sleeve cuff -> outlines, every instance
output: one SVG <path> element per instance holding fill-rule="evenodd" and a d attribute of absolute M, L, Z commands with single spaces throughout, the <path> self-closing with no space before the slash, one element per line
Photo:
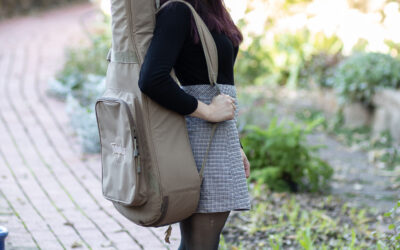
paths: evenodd
<path fill-rule="evenodd" d="M 184 109 L 180 111 L 180 114 L 186 116 L 184 115 L 188 115 L 194 112 L 198 107 L 198 100 L 193 96 L 188 94 L 190 99 L 190 103 L 188 100 L 188 105 Z"/>

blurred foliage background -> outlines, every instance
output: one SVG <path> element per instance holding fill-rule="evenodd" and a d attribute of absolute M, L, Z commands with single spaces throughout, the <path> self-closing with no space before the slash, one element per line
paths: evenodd
<path fill-rule="evenodd" d="M 313 79 L 319 84 L 326 84 L 324 77 L 327 69 L 334 66 L 345 57 L 357 51 L 372 52 L 379 52 L 395 57 L 399 56 L 400 35 L 396 30 L 400 20 L 399 1 L 372 0 L 364 1 L 339 0 L 335 1 L 326 0 L 306 1 L 271 1 L 253 0 L 248 2 L 247 6 L 236 17 L 245 37 L 236 66 L 236 76 L 239 84 L 276 84 L 293 86 L 306 85 Z"/>
<path fill-rule="evenodd" d="M 89 0 L 0 0 L 0 20 L 2 19 L 9 18 L 13 16 L 24 14 L 28 14 L 37 11 L 42 10 L 75 2 L 86 2 Z"/>
<path fill-rule="evenodd" d="M 373 139 L 370 127 L 347 128 L 344 123 L 345 117 L 343 110 L 347 105 L 356 103 L 372 114 L 376 108 L 373 100 L 376 92 L 383 88 L 397 91 L 400 86 L 400 33 L 398 29 L 400 22 L 400 2 L 391 0 L 250 0 L 246 1 L 226 0 L 226 4 L 244 36 L 235 66 L 235 83 L 240 89 L 238 95 L 241 113 L 238 124 L 244 150 L 252 165 L 250 187 L 255 197 L 254 210 L 242 217 L 234 217 L 239 221 L 224 234 L 236 250 L 242 247 L 237 241 L 246 240 L 236 236 L 229 238 L 229 233 L 255 236 L 247 241 L 256 248 L 278 249 L 290 246 L 307 249 L 400 249 L 399 204 L 386 215 L 390 222 L 389 233 L 381 234 L 369 229 L 382 222 L 382 216 L 375 211 L 352 208 L 327 196 L 335 170 L 333 166 L 319 156 L 319 149 L 325 145 L 310 145 L 306 137 L 315 132 L 321 132 L 335 136 L 337 140 L 351 146 L 356 145 L 374 155 L 373 160 L 393 171 L 400 167 L 400 148 L 392 138 L 390 131 Z M 111 43 L 110 6 L 108 1 L 95 1 L 104 14 L 104 18 L 94 33 L 90 35 L 92 42 L 90 47 L 69 49 L 66 53 L 67 61 L 63 70 L 50 81 L 48 93 L 67 102 L 67 110 L 71 118 L 71 123 L 80 139 L 84 152 L 99 153 L 99 140 L 94 111 L 94 103 L 105 87 L 105 75 L 107 68 L 106 55 Z M 325 115 L 316 104 L 309 110 L 299 110 L 297 106 L 287 113 L 283 107 L 291 96 L 297 96 L 301 93 L 315 93 L 332 93 L 339 106 L 332 117 Z M 310 200 L 306 205 L 299 193 L 316 193 L 325 197 L 323 201 L 313 196 L 307 196 Z M 276 198 L 271 192 L 296 193 L 286 198 Z M 278 224 L 270 226 L 261 218 L 269 218 Z M 323 97 L 322 102 L 327 106 L 332 106 L 327 98 Z M 249 228 L 236 227 L 238 223 L 245 223 Z M 389 115 L 395 116 L 400 112 L 399 108 Z M 305 94 L 302 101 L 307 101 L 310 95 Z M 400 174 L 396 180 L 400 183 Z"/>

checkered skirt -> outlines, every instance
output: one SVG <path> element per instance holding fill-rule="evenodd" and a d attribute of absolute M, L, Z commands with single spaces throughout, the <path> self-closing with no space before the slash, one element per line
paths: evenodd
<path fill-rule="evenodd" d="M 237 127 L 237 119 L 239 107 L 237 102 L 236 89 L 235 85 L 225 84 L 219 84 L 221 92 L 234 97 L 236 106 L 235 118 L 227 121 L 219 122 L 212 141 L 205 166 L 203 182 L 201 187 L 199 204 L 196 213 L 203 213 L 221 212 L 233 210 L 250 210 L 250 199 L 245 174 L 243 162 L 240 151 L 239 137 Z M 207 148 L 213 124 L 205 120 L 187 115 L 185 116 L 189 138 L 197 167 L 199 171 Z M 190 94 L 206 104 L 210 104 L 213 97 L 218 94 L 216 87 L 209 84 L 202 84 L 200 85 L 186 85 L 181 87 L 186 93 Z"/>

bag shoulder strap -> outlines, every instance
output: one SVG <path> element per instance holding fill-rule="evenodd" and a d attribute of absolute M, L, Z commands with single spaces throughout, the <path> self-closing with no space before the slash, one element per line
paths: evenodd
<path fill-rule="evenodd" d="M 192 12 L 199 35 L 202 45 L 204 53 L 206 60 L 210 84 L 216 86 L 218 94 L 221 92 L 217 83 L 218 67 L 218 57 L 217 48 L 214 40 L 208 28 L 191 4 L 185 1 L 181 0 L 170 0 L 162 5 L 156 12 L 156 14 L 163 8 L 168 4 L 174 2 L 180 2 L 186 4 Z M 203 179 L 204 168 L 213 137 L 215 133 L 218 123 L 214 123 L 212 129 L 208 145 L 203 159 L 201 168 L 199 172 L 201 183 Z"/>

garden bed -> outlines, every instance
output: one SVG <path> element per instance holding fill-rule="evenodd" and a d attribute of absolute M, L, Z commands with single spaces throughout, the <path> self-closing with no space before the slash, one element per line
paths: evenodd
<path fill-rule="evenodd" d="M 374 249 L 385 244 L 387 238 L 393 234 L 386 226 L 394 220 L 400 220 L 399 215 L 393 219 L 385 218 L 382 212 L 378 212 L 371 208 L 356 208 L 335 196 L 312 195 L 304 193 L 297 194 L 283 193 L 274 193 L 261 186 L 252 187 L 253 193 L 252 210 L 244 212 L 234 212 L 229 218 L 223 232 L 223 246 L 227 249 L 313 249 L 313 247 L 320 249 Z"/>

